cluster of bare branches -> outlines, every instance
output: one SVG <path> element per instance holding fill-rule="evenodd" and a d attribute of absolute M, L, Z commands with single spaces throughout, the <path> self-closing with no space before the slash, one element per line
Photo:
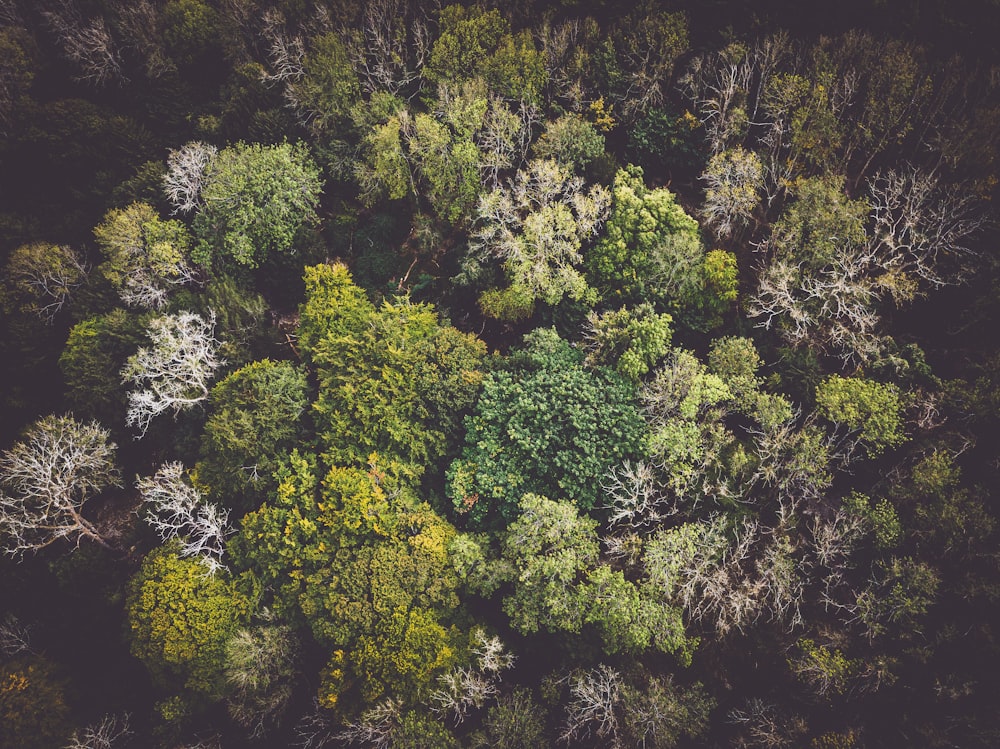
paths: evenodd
<path fill-rule="evenodd" d="M 26 652 L 32 652 L 31 644 L 30 627 L 22 623 L 15 615 L 8 613 L 0 624 L 0 654 L 9 657 Z"/>
<path fill-rule="evenodd" d="M 488 637 L 483 630 L 477 629 L 472 636 L 476 644 L 472 651 L 476 658 L 476 667 L 463 667 L 452 670 L 439 678 L 440 687 L 429 696 L 434 704 L 431 708 L 433 712 L 444 715 L 451 714 L 456 726 L 463 722 L 473 708 L 479 709 L 498 694 L 498 684 L 501 672 L 513 666 L 514 656 L 507 651 L 502 641 L 496 636 Z"/>
<path fill-rule="evenodd" d="M 79 79 L 100 85 L 116 80 L 124 82 L 121 58 L 109 29 L 103 17 L 99 16 L 86 20 L 75 0 L 55 0 L 50 10 L 42 11 L 43 15 L 62 48 L 64 56 L 79 68 Z"/>
<path fill-rule="evenodd" d="M 19 556 L 26 551 L 36 551 L 64 538 L 80 543 L 83 538 L 89 538 L 104 546 L 108 545 L 94 524 L 83 516 L 82 509 L 86 502 L 106 487 L 118 484 L 118 472 L 114 464 L 115 446 L 109 439 L 109 433 L 95 422 L 84 424 L 69 416 L 51 416 L 42 418 L 30 427 L 24 439 L 0 455 L 0 530 L 4 552 Z"/>
<path fill-rule="evenodd" d="M 146 387 L 128 392 L 127 424 L 139 428 L 137 439 L 144 435 L 154 417 L 169 410 L 176 414 L 205 400 L 209 393 L 209 384 L 214 373 L 223 362 L 218 355 L 219 342 L 214 338 L 215 316 L 211 311 L 207 320 L 190 311 L 154 318 L 146 330 L 153 346 L 140 348 L 128 361 L 122 372 L 123 381 Z"/>
<path fill-rule="evenodd" d="M 74 732 L 65 749 L 110 749 L 128 740 L 133 734 L 130 724 L 130 716 L 127 712 L 120 715 L 105 715 L 99 722 L 91 724 L 80 730 Z"/>
<path fill-rule="evenodd" d="M 232 531 L 228 521 L 229 510 L 203 500 L 201 494 L 186 478 L 186 472 L 182 463 L 172 462 L 161 465 L 153 476 L 139 479 L 136 486 L 148 510 L 146 518 L 164 542 L 177 538 L 181 543 L 181 556 L 195 556 L 202 560 L 212 574 L 225 567 L 222 562 L 225 549 L 225 539 Z"/>
<path fill-rule="evenodd" d="M 743 734 L 739 739 L 737 746 L 753 749 L 782 749 L 799 746 L 803 735 L 807 729 L 806 723 L 801 717 L 784 715 L 774 705 L 755 698 L 747 701 L 744 707 L 731 710 L 728 715 L 728 721 L 740 727 Z"/>
<path fill-rule="evenodd" d="M 602 740 L 606 746 L 617 749 L 623 746 L 619 721 L 616 708 L 621 700 L 622 680 L 620 673 L 607 665 L 602 664 L 592 670 L 570 675 L 570 700 L 567 706 L 566 722 L 559 738 L 568 744 L 576 740 L 584 740 L 593 735 Z"/>
<path fill-rule="evenodd" d="M 374 0 L 364 4 L 364 13 L 361 30 L 353 36 L 350 48 L 351 59 L 366 92 L 386 91 L 395 95 L 403 93 L 419 82 L 421 71 L 429 56 L 433 41 L 428 4 L 413 0 Z"/>
<path fill-rule="evenodd" d="M 363 712 L 359 718 L 346 724 L 343 729 L 334 736 L 336 740 L 350 744 L 360 744 L 376 749 L 386 749 L 390 746 L 398 730 L 401 714 L 402 702 L 389 698 Z M 302 749 L 318 749 L 326 744 L 314 743 L 301 743 Z"/>
<path fill-rule="evenodd" d="M 232 691 L 227 699 L 230 716 L 247 730 L 251 738 L 260 738 L 273 726 L 278 724 L 292 696 L 297 664 L 297 654 L 301 644 L 289 626 L 266 623 L 251 629 L 241 628 L 227 641 L 225 677 Z"/>
<path fill-rule="evenodd" d="M 204 187 L 212 164 L 217 154 L 217 148 L 204 142 L 191 142 L 176 150 L 171 150 L 167 160 L 167 172 L 164 176 L 164 189 L 167 197 L 173 206 L 173 213 L 189 214 L 201 206 L 201 192 Z"/>
<path fill-rule="evenodd" d="M 645 461 L 632 462 L 626 460 L 620 465 L 611 467 L 603 478 L 601 486 L 603 491 L 602 506 L 610 511 L 607 523 L 612 530 L 621 527 L 638 530 L 659 527 L 666 519 L 677 514 L 680 508 L 674 498 L 664 493 L 660 485 L 659 473 L 656 467 Z"/>

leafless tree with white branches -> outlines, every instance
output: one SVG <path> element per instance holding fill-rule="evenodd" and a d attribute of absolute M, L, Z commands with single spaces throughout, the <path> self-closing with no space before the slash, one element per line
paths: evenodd
<path fill-rule="evenodd" d="M 106 715 L 98 722 L 87 726 L 81 730 L 75 731 L 65 749 L 112 749 L 121 742 L 126 742 L 135 733 L 131 730 L 129 713 L 118 715 Z"/>
<path fill-rule="evenodd" d="M 164 542 L 177 538 L 181 543 L 181 556 L 195 556 L 201 559 L 212 573 L 225 568 L 222 559 L 225 549 L 225 540 L 232 530 L 228 523 L 229 510 L 203 500 L 200 492 L 186 480 L 186 472 L 182 463 L 173 462 L 162 464 L 153 476 L 139 479 L 136 486 L 148 510 L 146 519 Z"/>
<path fill-rule="evenodd" d="M 0 654 L 9 657 L 25 652 L 32 653 L 30 633 L 30 627 L 22 623 L 15 615 L 9 613 L 0 624 Z"/>
<path fill-rule="evenodd" d="M 211 311 L 207 320 L 194 313 L 184 312 L 153 319 L 146 330 L 153 346 L 140 348 L 136 354 L 129 358 L 122 372 L 123 381 L 145 387 L 128 392 L 127 424 L 139 428 L 137 439 L 145 435 L 151 421 L 154 417 L 169 410 L 176 414 L 205 400 L 209 393 L 209 384 L 215 371 L 223 362 L 218 355 L 219 342 L 214 338 L 215 314 Z"/>
<path fill-rule="evenodd" d="M 361 744 L 376 749 L 386 749 L 391 745 L 399 726 L 402 703 L 390 698 L 379 703 L 367 710 L 356 720 L 347 723 L 341 732 L 336 734 L 336 740 L 350 744 Z M 325 746 L 322 744 L 302 744 L 303 749 Z"/>
<path fill-rule="evenodd" d="M 476 630 L 472 636 L 476 644 L 472 651 L 477 659 L 477 667 L 459 667 L 439 677 L 440 688 L 431 693 L 430 700 L 435 703 L 431 710 L 439 714 L 452 714 L 456 726 L 462 723 L 472 708 L 479 709 L 489 700 L 498 694 L 497 683 L 500 679 L 500 673 L 513 665 L 514 656 L 506 650 L 501 640 L 497 636 L 489 637 L 481 630 Z"/>
<path fill-rule="evenodd" d="M 88 81 L 96 85 L 102 85 L 114 80 L 123 80 L 120 56 L 104 18 L 100 16 L 85 20 L 75 0 L 56 0 L 51 10 L 43 11 L 43 15 L 62 48 L 64 56 L 79 68 L 79 80 Z"/>
<path fill-rule="evenodd" d="M 108 544 L 91 521 L 82 516 L 84 503 L 107 487 L 118 484 L 118 472 L 114 464 L 115 444 L 109 441 L 109 433 L 95 422 L 84 424 L 69 416 L 50 415 L 42 418 L 31 426 L 22 440 L 0 455 L 0 542 L 5 553 L 17 556 L 44 548 L 63 538 L 80 543 L 83 538 L 88 538 L 107 548 Z"/>
<path fill-rule="evenodd" d="M 214 146 L 201 142 L 193 141 L 176 150 L 171 150 L 167 160 L 167 172 L 164 178 L 164 189 L 167 197 L 174 207 L 173 213 L 189 214 L 201 206 L 200 196 L 213 162 L 218 152 Z"/>
<path fill-rule="evenodd" d="M 570 676 L 570 701 L 567 706 L 566 722 L 559 740 L 569 744 L 578 739 L 586 739 L 593 735 L 604 741 L 606 746 L 618 748 L 623 746 L 616 708 L 621 700 L 622 684 L 621 674 L 607 665 L 602 664 L 592 670 Z"/>

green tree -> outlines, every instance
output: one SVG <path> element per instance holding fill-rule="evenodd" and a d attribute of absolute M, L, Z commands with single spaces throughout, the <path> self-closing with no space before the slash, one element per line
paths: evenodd
<path fill-rule="evenodd" d="M 201 458 L 196 467 L 196 483 L 206 488 L 210 497 L 229 506 L 254 507 L 277 487 L 272 475 L 288 451 L 296 445 L 302 433 L 302 417 L 308 405 L 308 385 L 304 374 L 289 362 L 263 360 L 248 365 L 234 372 L 214 386 L 210 395 L 211 411 L 202 435 Z"/>
<path fill-rule="evenodd" d="M 669 350 L 672 334 L 670 314 L 655 314 L 652 305 L 645 303 L 635 307 L 609 311 L 599 315 L 592 313 L 588 316 L 585 337 L 588 353 L 585 361 L 590 366 L 600 365 L 612 366 L 621 374 L 634 382 L 639 382 Z"/>
<path fill-rule="evenodd" d="M 361 87 L 350 57 L 349 51 L 338 33 L 330 32 L 312 38 L 308 52 L 302 60 L 302 75 L 288 86 L 289 96 L 310 128 L 317 132 L 338 134 L 351 120 L 351 110 L 361 98 Z"/>
<path fill-rule="evenodd" d="M 702 283 L 701 267 L 704 255 L 697 222 L 685 213 L 666 188 L 649 189 L 645 185 L 640 167 L 631 166 L 616 173 L 612 195 L 611 211 L 601 237 L 587 256 L 585 264 L 588 280 L 598 290 L 604 301 L 634 303 L 646 301 L 657 303 L 685 301 L 695 295 Z"/>
<path fill-rule="evenodd" d="M 517 689 L 512 692 L 499 697 L 496 704 L 489 708 L 483 721 L 483 729 L 472 736 L 471 746 L 477 749 L 487 749 L 500 746 L 516 749 L 538 749 L 549 744 L 545 738 L 545 711 L 533 698 L 527 690 Z"/>
<path fill-rule="evenodd" d="M 124 424 L 126 413 L 126 396 L 118 375 L 126 361 L 145 340 L 143 319 L 120 308 L 108 313 L 76 324 L 71 330 L 58 362 L 66 387 L 66 398 L 75 413 L 82 418 L 101 418 L 115 426 Z"/>
<path fill-rule="evenodd" d="M 592 124 L 576 113 L 569 112 L 546 124 L 546 128 L 532 146 L 533 155 L 539 159 L 552 159 L 574 172 L 579 172 L 605 152 L 605 138 Z"/>
<path fill-rule="evenodd" d="M 838 375 L 831 375 L 816 388 L 816 403 L 820 414 L 834 423 L 843 425 L 856 432 L 870 455 L 877 456 L 887 448 L 898 446 L 906 440 L 903 430 L 902 403 L 898 388 L 890 383 L 882 383 L 862 378 L 845 378 Z"/>
<path fill-rule="evenodd" d="M 166 305 L 171 288 L 193 282 L 198 274 L 187 260 L 191 247 L 191 240 L 183 224 L 175 220 L 162 220 L 150 205 L 142 203 L 135 203 L 123 209 L 113 209 L 106 214 L 102 223 L 95 228 L 94 235 L 106 261 L 100 269 L 128 306 L 161 309 Z"/>
<path fill-rule="evenodd" d="M 358 700 L 370 704 L 387 695 L 411 702 L 426 694 L 435 677 L 450 665 L 456 649 L 447 621 L 458 604 L 456 575 L 448 562 L 447 549 L 455 529 L 383 473 L 375 462 L 369 471 L 355 468 L 331 468 L 320 483 L 315 459 L 293 453 L 280 479 L 275 499 L 246 517 L 233 554 L 257 571 L 264 585 L 276 588 L 279 614 L 303 617 L 317 641 L 331 653 L 321 676 L 319 696 L 322 705 L 349 713 Z"/>
<path fill-rule="evenodd" d="M 314 417 L 326 460 L 335 465 L 365 466 L 374 451 L 414 478 L 449 453 L 465 412 L 470 408 L 482 380 L 480 369 L 486 346 L 476 338 L 441 323 L 432 306 L 405 302 L 385 302 L 379 310 L 369 303 L 343 266 L 323 266 L 307 269 L 306 282 L 307 289 L 300 322 L 301 342 L 320 382 L 319 396 L 314 405 Z"/>
<path fill-rule="evenodd" d="M 596 566 L 599 550 L 595 521 L 579 515 L 573 503 L 566 501 L 553 501 L 534 494 L 526 494 L 518 504 L 518 516 L 503 533 L 500 556 L 509 564 L 514 584 L 513 592 L 504 598 L 503 609 L 517 631 L 527 634 L 543 629 L 553 632 L 580 632 L 590 602 L 580 584 L 586 571 Z"/>
<path fill-rule="evenodd" d="M 168 693 L 182 696 L 194 705 L 219 699 L 225 694 L 226 645 L 230 637 L 245 624 L 251 604 L 223 574 L 210 574 L 201 559 L 180 557 L 178 544 L 170 543 L 151 552 L 128 585 L 127 610 L 131 652 L 143 662 L 158 687 Z"/>
<path fill-rule="evenodd" d="M 634 386 L 604 367 L 584 368 L 581 355 L 552 330 L 540 329 L 526 337 L 524 349 L 510 357 L 504 366 L 486 376 L 474 413 L 466 419 L 466 439 L 461 459 L 452 463 L 448 473 L 448 494 L 459 513 L 467 513 L 470 523 L 480 526 L 509 523 L 516 515 L 519 499 L 528 492 L 568 498 L 584 511 L 596 505 L 600 480 L 610 467 L 640 452 L 645 429 L 635 403 Z"/>
<path fill-rule="evenodd" d="M 462 82 L 478 75 L 485 79 L 490 89 L 507 98 L 516 100 L 537 101 L 545 84 L 545 66 L 543 56 L 536 50 L 529 31 L 511 34 L 509 22 L 495 9 L 485 10 L 477 6 L 467 8 L 457 4 L 444 7 L 439 14 L 440 33 L 431 50 L 429 59 L 423 71 L 424 79 L 433 84 Z"/>
<path fill-rule="evenodd" d="M 304 146 L 285 143 L 273 146 L 240 143 L 219 152 L 209 166 L 201 196 L 203 205 L 194 218 L 193 228 L 198 241 L 193 258 L 206 266 L 216 258 L 227 258 L 240 265 L 255 268 L 272 254 L 293 254 L 302 231 L 315 223 L 321 185 L 318 170 Z"/>

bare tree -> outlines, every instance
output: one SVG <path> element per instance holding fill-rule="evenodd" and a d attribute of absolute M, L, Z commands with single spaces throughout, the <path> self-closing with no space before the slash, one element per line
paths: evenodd
<path fill-rule="evenodd" d="M 776 707 L 759 699 L 751 699 L 741 708 L 731 710 L 728 715 L 728 721 L 742 728 L 743 735 L 736 746 L 759 749 L 781 749 L 800 746 L 800 739 L 807 729 L 804 721 L 796 716 L 786 716 L 780 713 Z"/>
<path fill-rule="evenodd" d="M 659 483 L 658 471 L 652 464 L 642 461 L 637 462 L 625 461 L 621 465 L 610 468 L 602 480 L 603 506 L 610 511 L 608 523 L 611 528 L 622 526 L 636 530 L 659 526 L 666 518 L 679 513 L 678 503 L 665 493 Z"/>
<path fill-rule="evenodd" d="M 362 713 L 359 719 L 347 723 L 341 732 L 335 735 L 337 740 L 351 744 L 362 744 L 377 749 L 386 749 L 391 745 L 399 726 L 402 703 L 391 698 L 383 701 Z M 304 749 L 323 746 L 322 744 L 303 744 Z"/>
<path fill-rule="evenodd" d="M 105 488 L 118 483 L 118 472 L 114 465 L 115 444 L 109 441 L 109 433 L 95 422 L 84 424 L 69 416 L 50 415 L 42 418 L 31 426 L 22 440 L 0 455 L 0 532 L 3 551 L 20 557 L 26 551 L 37 551 L 65 537 L 79 544 L 86 537 L 106 547 L 107 543 L 93 523 L 82 516 L 84 503 Z"/>
<path fill-rule="evenodd" d="M 65 57 L 76 65 L 80 71 L 78 78 L 99 85 L 118 79 L 123 80 L 120 56 L 103 17 L 99 16 L 85 20 L 75 0 L 56 0 L 52 10 L 41 12 L 50 28 L 56 36 Z"/>
<path fill-rule="evenodd" d="M 126 713 L 121 715 L 105 715 L 100 722 L 89 725 L 81 730 L 75 731 L 65 749 L 112 749 L 121 742 L 126 742 L 134 733 L 130 727 L 130 715 Z"/>
<path fill-rule="evenodd" d="M 9 657 L 24 652 L 32 652 L 30 637 L 30 628 L 9 612 L 0 625 L 0 654 Z"/>
<path fill-rule="evenodd" d="M 292 696 L 297 664 L 298 639 L 289 626 L 266 623 L 251 629 L 241 628 L 226 643 L 226 679 L 232 690 L 227 700 L 230 714 L 234 720 L 248 730 L 251 738 L 261 738 L 270 727 L 279 722 Z"/>
<path fill-rule="evenodd" d="M 215 371 L 223 362 L 218 355 L 219 342 L 214 338 L 215 314 L 211 311 L 207 320 L 194 313 L 183 312 L 175 315 L 165 315 L 152 320 L 146 330 L 153 346 L 142 348 L 128 360 L 122 372 L 122 381 L 146 387 L 128 392 L 127 424 L 139 428 L 137 439 L 145 435 L 151 421 L 154 417 L 169 410 L 176 414 L 203 401 L 208 397 L 210 380 Z"/>
<path fill-rule="evenodd" d="M 464 667 L 455 669 L 439 678 L 441 687 L 430 695 L 431 702 L 438 703 L 431 708 L 434 712 L 440 714 L 452 714 L 456 725 L 462 723 L 472 708 L 480 709 L 489 700 L 497 695 L 500 672 L 513 666 L 514 656 L 508 652 L 498 637 L 487 637 L 484 631 L 477 629 L 472 637 L 476 644 L 472 651 L 477 659 L 477 668 Z"/>
<path fill-rule="evenodd" d="M 426 12 L 421 3 L 410 0 L 371 0 L 365 4 L 361 31 L 355 35 L 350 46 L 352 61 L 364 88 L 369 93 L 387 91 L 392 94 L 399 94 L 418 80 L 425 62 L 429 56 L 433 38 Z"/>
<path fill-rule="evenodd" d="M 622 684 L 621 675 L 611 667 L 602 664 L 592 670 L 570 676 L 570 701 L 567 707 L 567 719 L 559 739 L 568 744 L 578 739 L 586 739 L 593 735 L 604 741 L 607 746 L 617 748 L 623 746 L 619 722 L 616 710 L 621 700 Z"/>
<path fill-rule="evenodd" d="M 340 745 L 344 741 L 351 742 L 350 738 L 339 736 L 336 725 L 329 713 L 323 711 L 314 698 L 312 709 L 296 724 L 294 731 L 296 738 L 293 745 L 305 749 L 324 749 L 329 746 Z"/>
<path fill-rule="evenodd" d="M 974 268 L 971 262 L 977 256 L 968 245 L 968 240 L 989 224 L 988 218 L 971 190 L 957 185 L 943 185 L 938 174 L 911 166 L 900 171 L 892 170 L 878 174 L 868 182 L 873 229 L 870 233 L 870 248 L 874 264 L 886 274 L 894 270 L 913 274 L 923 281 L 936 287 L 965 280 Z"/>
<path fill-rule="evenodd" d="M 147 76 L 153 80 L 175 71 L 177 67 L 164 47 L 163 12 L 150 0 L 119 0 L 113 4 L 116 19 L 116 27 L 122 35 L 124 44 L 144 59 Z"/>
<path fill-rule="evenodd" d="M 167 160 L 167 172 L 164 178 L 164 189 L 167 197 L 174 207 L 173 213 L 189 214 L 201 206 L 200 197 L 212 164 L 218 152 L 214 146 L 201 142 L 193 141 L 176 150 L 171 150 Z"/>
<path fill-rule="evenodd" d="M 153 476 L 139 479 L 136 486 L 148 509 L 147 520 L 164 542 L 176 538 L 181 541 L 181 556 L 195 556 L 200 558 L 212 573 L 225 568 L 222 559 L 225 549 L 225 539 L 232 531 L 228 523 L 229 510 L 204 501 L 199 491 L 186 480 L 186 472 L 181 462 L 170 462 L 162 465 Z"/>

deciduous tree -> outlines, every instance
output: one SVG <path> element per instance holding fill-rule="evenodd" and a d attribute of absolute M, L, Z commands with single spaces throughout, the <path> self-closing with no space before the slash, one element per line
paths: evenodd
<path fill-rule="evenodd" d="M 256 269 L 269 255 L 293 254 L 301 232 L 315 222 L 321 186 L 318 170 L 304 146 L 285 143 L 272 146 L 240 143 L 221 151 L 209 163 L 201 193 L 201 207 L 194 219 L 193 228 L 199 240 L 193 258 L 206 266 L 216 258 L 227 258 L 240 265 Z"/>
<path fill-rule="evenodd" d="M 38 551 L 65 537 L 78 545 L 84 537 L 105 546 L 109 544 L 98 528 L 82 514 L 85 503 L 104 489 L 118 483 L 118 472 L 114 464 L 115 445 L 109 441 L 109 434 L 95 422 L 84 424 L 69 416 L 51 416 L 42 418 L 29 427 L 22 440 L 0 455 L 0 535 L 5 553 L 19 556 L 28 551 Z"/>
<path fill-rule="evenodd" d="M 106 214 L 102 223 L 94 229 L 94 234 L 107 262 L 100 269 L 128 306 L 161 309 L 166 305 L 171 288 L 191 283 L 197 280 L 197 271 L 188 261 L 191 241 L 186 229 L 178 220 L 161 220 L 152 207 L 143 203 L 135 203 L 123 209 L 113 209 Z"/>
<path fill-rule="evenodd" d="M 128 392 L 127 424 L 138 428 L 140 437 L 144 435 L 154 417 L 169 410 L 176 414 L 208 398 L 211 377 L 222 362 L 217 356 L 219 342 L 212 336 L 215 325 L 214 313 L 206 319 L 189 312 L 183 312 L 175 315 L 164 315 L 150 321 L 146 332 L 153 346 L 140 348 L 138 352 L 129 358 L 122 372 L 123 381 L 146 387 Z"/>
<path fill-rule="evenodd" d="M 474 525 L 507 524 L 518 514 L 517 504 L 525 493 L 567 498 L 586 511 L 597 502 L 600 477 L 612 466 L 639 453 L 644 430 L 632 385 L 605 368 L 586 369 L 581 362 L 582 356 L 552 330 L 540 329 L 526 338 L 526 347 L 502 368 L 487 375 L 474 412 L 466 421 L 466 441 L 461 458 L 450 466 L 448 493 L 458 511 L 466 514 Z"/>

